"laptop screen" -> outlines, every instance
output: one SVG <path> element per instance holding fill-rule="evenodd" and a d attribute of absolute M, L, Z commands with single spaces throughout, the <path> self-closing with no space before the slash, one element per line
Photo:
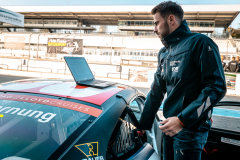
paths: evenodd
<path fill-rule="evenodd" d="M 69 68 L 76 82 L 86 80 L 90 80 L 94 79 L 94 77 L 84 57 L 64 57 L 65 60 L 68 65 Z"/>

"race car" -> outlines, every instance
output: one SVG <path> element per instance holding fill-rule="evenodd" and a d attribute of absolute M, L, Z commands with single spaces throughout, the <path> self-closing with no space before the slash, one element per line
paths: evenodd
<path fill-rule="evenodd" d="M 21 80 L 21 81 L 0 84 L 0 159 L 7 160 L 76 160 L 117 160 L 121 159 L 132 160 L 158 160 L 161 150 L 157 150 L 157 143 L 158 137 L 153 130 L 147 134 L 142 134 L 138 121 L 144 105 L 145 95 L 138 90 L 132 87 L 120 84 L 116 84 L 102 89 L 80 85 L 71 80 Z M 156 123 L 160 123 L 159 122 L 156 116 Z M 153 125 L 158 126 L 158 124 Z"/>

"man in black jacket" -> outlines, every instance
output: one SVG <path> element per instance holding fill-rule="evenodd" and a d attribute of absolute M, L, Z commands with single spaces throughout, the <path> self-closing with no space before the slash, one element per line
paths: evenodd
<path fill-rule="evenodd" d="M 150 130 L 152 126 L 156 113 L 162 103 L 165 93 L 167 93 L 167 97 L 163 104 L 163 114 L 167 119 L 161 122 L 162 126 L 159 126 L 163 133 L 163 154 L 164 160 L 177 159 L 177 160 L 188 159 L 201 159 L 201 153 L 207 140 L 208 132 L 211 127 L 211 117 L 213 108 L 224 96 L 226 92 L 226 84 L 222 65 L 217 45 L 207 36 L 197 33 L 191 33 L 185 20 L 183 22 L 183 10 L 179 5 L 170 1 L 161 3 L 152 9 L 152 13 L 154 18 L 154 31 L 160 38 L 164 46 L 159 52 L 158 57 L 158 65 L 150 91 L 146 99 L 145 106 L 140 120 L 140 124 L 144 130 Z"/>
<path fill-rule="evenodd" d="M 232 72 L 236 72 L 236 71 L 238 67 L 238 63 L 235 59 L 235 57 L 232 57 L 232 61 L 229 62 L 226 68 L 227 68 L 227 71 Z"/>

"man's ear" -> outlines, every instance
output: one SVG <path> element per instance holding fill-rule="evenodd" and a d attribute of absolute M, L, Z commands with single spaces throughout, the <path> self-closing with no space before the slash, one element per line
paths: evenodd
<path fill-rule="evenodd" d="M 171 15 L 169 15 L 168 19 L 169 25 L 173 26 L 176 22 L 176 20 L 175 16 Z"/>

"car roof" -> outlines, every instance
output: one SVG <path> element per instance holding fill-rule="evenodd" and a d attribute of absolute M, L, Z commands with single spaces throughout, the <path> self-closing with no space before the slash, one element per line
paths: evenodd
<path fill-rule="evenodd" d="M 130 87 L 118 84 L 102 89 L 90 87 L 86 86 L 78 85 L 72 80 L 46 79 L 35 80 L 35 79 L 31 80 L 27 79 L 29 80 L 22 80 L 5 83 L 0 84 L 0 91 L 10 92 L 25 93 L 30 93 L 46 95 L 61 97 L 79 100 L 87 102 L 98 105 L 102 105 L 104 102 L 117 93 L 126 89 Z"/>

